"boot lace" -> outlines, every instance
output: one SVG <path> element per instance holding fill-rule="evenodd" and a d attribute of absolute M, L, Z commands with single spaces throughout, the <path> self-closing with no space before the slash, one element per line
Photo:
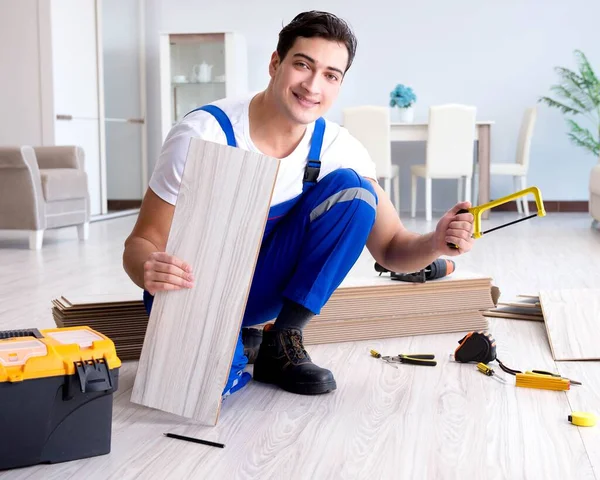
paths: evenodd
<path fill-rule="evenodd" d="M 302 342 L 302 336 L 299 332 L 291 331 L 286 336 L 286 347 L 287 353 L 291 361 L 295 363 L 309 358 L 308 354 L 304 348 Z"/>

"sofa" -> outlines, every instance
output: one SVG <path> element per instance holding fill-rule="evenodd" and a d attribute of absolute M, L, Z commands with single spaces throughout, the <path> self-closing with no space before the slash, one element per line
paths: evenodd
<path fill-rule="evenodd" d="M 0 230 L 29 230 L 29 248 L 36 250 L 42 247 L 44 230 L 76 225 L 80 241 L 88 238 L 90 214 L 90 204 L 87 175 L 84 169 L 84 153 L 82 148 L 77 146 L 48 146 L 44 147 L 18 146 L 13 147 L 0 147 Z"/>

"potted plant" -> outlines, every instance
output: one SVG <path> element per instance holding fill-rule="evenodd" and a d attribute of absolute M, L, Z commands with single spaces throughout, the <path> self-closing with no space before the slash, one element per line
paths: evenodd
<path fill-rule="evenodd" d="M 600 156 L 600 82 L 584 53 L 578 50 L 574 51 L 578 66 L 578 72 L 562 67 L 556 67 L 555 70 L 561 80 L 559 84 L 551 86 L 550 90 L 563 100 L 561 101 L 545 96 L 538 100 L 553 108 L 557 108 L 567 115 L 584 117 L 591 123 L 592 131 L 584 127 L 571 118 L 566 119 L 570 128 L 569 137 L 574 144 L 585 149 L 597 158 Z"/>
<path fill-rule="evenodd" d="M 558 108 L 563 114 L 575 117 L 580 116 L 588 120 L 591 130 L 578 123 L 572 118 L 567 119 L 570 131 L 568 135 L 571 141 L 576 145 L 583 148 L 594 156 L 599 162 L 591 169 L 589 184 L 589 211 L 593 219 L 593 225 L 597 228 L 600 223 L 600 110 L 600 82 L 584 53 L 576 49 L 574 53 L 578 68 L 577 72 L 561 67 L 556 67 L 555 70 L 560 79 L 560 83 L 549 88 L 562 100 L 556 100 L 547 96 L 541 97 L 539 101 L 553 108 Z"/>
<path fill-rule="evenodd" d="M 409 123 L 413 121 L 414 117 L 414 110 L 413 106 L 417 99 L 416 95 L 411 88 L 401 84 L 398 84 L 390 93 L 390 100 L 389 104 L 397 114 L 393 116 L 395 120 L 405 123 Z"/>

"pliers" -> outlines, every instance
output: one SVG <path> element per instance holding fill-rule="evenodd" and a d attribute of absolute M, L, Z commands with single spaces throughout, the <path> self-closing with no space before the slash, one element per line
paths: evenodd
<path fill-rule="evenodd" d="M 391 365 L 397 368 L 393 363 L 402 363 L 426 366 L 436 366 L 438 362 L 434 361 L 435 355 L 431 354 L 400 354 L 396 356 L 383 356 L 378 352 L 374 350 L 371 350 L 371 355 L 376 358 L 379 358 Z"/>
<path fill-rule="evenodd" d="M 396 362 L 403 363 L 418 365 L 427 366 L 436 366 L 438 362 L 434 361 L 435 355 L 431 354 L 400 354 L 391 358 L 391 360 Z"/>

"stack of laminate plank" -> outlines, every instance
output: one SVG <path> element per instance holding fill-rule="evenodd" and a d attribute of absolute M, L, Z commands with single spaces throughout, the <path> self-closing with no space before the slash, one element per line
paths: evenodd
<path fill-rule="evenodd" d="M 520 295 L 509 301 L 498 301 L 496 307 L 487 310 L 483 312 L 484 316 L 514 319 L 538 321 L 544 321 L 544 317 L 540 300 L 538 296 L 530 295 Z"/>
<path fill-rule="evenodd" d="M 102 294 L 96 295 L 60 297 L 52 300 L 52 314 L 57 327 L 73 327 L 85 325 L 107 336 L 114 342 L 117 354 L 121 360 L 138 359 L 141 351 L 148 322 L 148 318 L 140 294 Z"/>
<path fill-rule="evenodd" d="M 422 283 L 414 283 L 392 280 L 389 276 L 365 275 L 357 277 L 348 277 L 333 294 L 320 313 L 304 329 L 305 344 L 329 343 L 417 335 L 458 332 L 487 329 L 488 323 L 481 311 L 495 307 L 492 297 L 492 285 L 489 277 L 461 272 L 455 272 L 447 277 Z"/>
<path fill-rule="evenodd" d="M 350 277 L 335 291 L 321 312 L 305 327 L 304 337 L 306 345 L 428 334 L 457 332 L 486 329 L 488 324 L 484 314 L 494 308 L 491 291 L 491 281 L 488 277 L 456 272 L 447 278 L 421 283 L 411 283 L 392 280 L 385 276 Z M 139 294 L 108 295 L 64 296 L 53 300 L 53 316 L 57 326 L 62 327 L 86 325 L 110 337 L 115 344 L 120 359 L 139 359 L 149 319 Z"/>

